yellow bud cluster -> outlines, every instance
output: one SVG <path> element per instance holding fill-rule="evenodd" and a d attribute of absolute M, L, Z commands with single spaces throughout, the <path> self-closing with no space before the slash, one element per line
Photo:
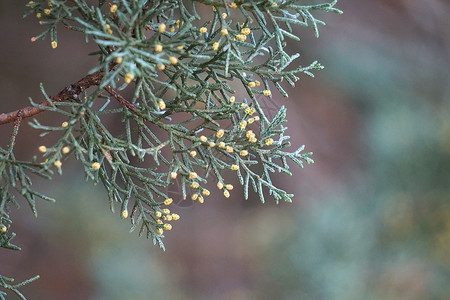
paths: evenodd
<path fill-rule="evenodd" d="M 228 15 L 226 13 L 222 13 L 221 17 L 222 15 L 222 19 L 226 19 Z"/>
<path fill-rule="evenodd" d="M 230 4 L 230 7 L 233 8 L 237 8 L 237 4 L 234 2 Z"/>
<path fill-rule="evenodd" d="M 234 188 L 233 185 L 229 184 L 225 185 L 225 188 L 228 190 L 232 190 Z"/>
<path fill-rule="evenodd" d="M 157 211 L 156 210 L 155 215 L 157 218 L 161 218 L 162 216 L 162 212 L 161 211 Z"/>
<path fill-rule="evenodd" d="M 215 147 L 216 143 L 215 145 L 215 142 L 209 142 L 208 146 L 209 144 L 209 148 L 210 146 L 211 148 Z"/>
<path fill-rule="evenodd" d="M 201 142 L 207 142 L 207 137 L 203 135 L 201 136 L 199 137 L 201 138 L 199 138 Z"/>
<path fill-rule="evenodd" d="M 46 146 L 42 145 L 38 147 L 39 152 L 44 153 L 48 150 L 47 149 Z"/>
<path fill-rule="evenodd" d="M 176 179 L 177 175 L 177 172 L 171 172 L 170 175 L 171 180 L 172 179 Z"/>
<path fill-rule="evenodd" d="M 221 30 L 221 34 L 225 36 L 226 35 L 228 35 L 228 30 L 225 28 Z"/>
<path fill-rule="evenodd" d="M 250 88 L 254 88 L 256 85 L 256 83 L 252 81 L 253 82 L 249 82 L 248 85 Z"/>
<path fill-rule="evenodd" d="M 51 13 L 51 9 L 44 9 L 44 14 L 49 15 Z"/>
<path fill-rule="evenodd" d="M 62 148 L 61 151 L 63 154 L 68 154 L 70 152 L 70 148 L 66 146 Z"/>
<path fill-rule="evenodd" d="M 271 96 L 271 91 L 269 90 L 263 90 L 263 94 L 266 96 Z"/>
<path fill-rule="evenodd" d="M 108 23 L 107 25 L 106 23 L 105 28 L 108 34 L 112 35 L 113 33 L 112 29 L 111 31 L 111 27 Z"/>
<path fill-rule="evenodd" d="M 204 199 L 201 195 L 199 196 L 198 197 L 198 202 L 202 204 L 204 203 Z"/>
<path fill-rule="evenodd" d="M 218 42 L 214 42 L 212 46 L 212 48 L 215 52 L 216 51 L 219 49 L 219 43 Z"/>
<path fill-rule="evenodd" d="M 240 123 L 240 129 L 243 130 L 245 129 L 247 125 L 247 121 L 246 120 L 242 120 Z"/>
<path fill-rule="evenodd" d="M 244 111 L 245 113 L 249 115 L 253 115 L 255 111 L 255 108 L 251 107 L 247 107 Z"/>
<path fill-rule="evenodd" d="M 198 30 L 201 31 L 199 32 L 203 34 L 207 32 L 207 28 L 206 27 L 202 27 Z"/>
<path fill-rule="evenodd" d="M 163 229 L 161 228 L 159 228 L 155 231 L 160 235 L 164 234 L 163 233 Z"/>
<path fill-rule="evenodd" d="M 163 23 L 164 24 L 160 24 L 158 27 L 158 31 L 161 33 L 165 32 L 167 26 Z"/>
<path fill-rule="evenodd" d="M 241 41 L 245 41 L 247 38 L 247 36 L 242 34 L 238 34 L 237 36 L 236 34 L 236 38 Z"/>
<path fill-rule="evenodd" d="M 134 75 L 130 73 L 127 73 L 124 78 L 125 83 L 129 84 L 134 78 Z"/>
<path fill-rule="evenodd" d="M 250 28 L 242 28 L 241 30 L 241 34 L 245 35 L 249 35 L 251 31 Z"/>
<path fill-rule="evenodd" d="M 196 172 L 190 172 L 189 175 L 189 179 L 191 179 L 192 180 L 197 178 L 198 176 Z"/>
<path fill-rule="evenodd" d="M 239 170 L 239 166 L 235 164 L 234 163 L 231 167 L 231 170 L 235 171 Z"/>
<path fill-rule="evenodd" d="M 230 194 L 228 190 L 224 190 L 224 192 L 223 193 L 226 198 L 229 198 L 230 196 Z"/>
<path fill-rule="evenodd" d="M 193 151 L 190 152 L 190 156 L 193 157 L 195 157 L 197 154 L 197 152 L 193 150 Z"/>
<path fill-rule="evenodd" d="M 165 214 L 169 214 L 170 212 L 170 210 L 166 208 L 167 209 L 162 209 L 162 212 Z"/>
<path fill-rule="evenodd" d="M 99 162 L 96 162 L 92 163 L 91 167 L 95 170 L 101 169 L 100 168 L 101 166 Z"/>
<path fill-rule="evenodd" d="M 168 199 L 164 200 L 164 205 L 170 205 L 173 201 L 173 199 L 171 198 L 166 198 Z"/>
<path fill-rule="evenodd" d="M 247 150 L 242 150 L 238 153 L 242 156 L 247 156 L 249 154 Z"/>
<path fill-rule="evenodd" d="M 221 148 L 225 148 L 225 146 L 226 146 L 224 142 L 219 142 L 218 147 Z"/>
<path fill-rule="evenodd" d="M 224 185 L 223 184 L 222 182 L 218 182 L 217 184 L 217 188 L 220 189 L 222 189 Z"/>
<path fill-rule="evenodd" d="M 268 146 L 272 145 L 274 141 L 272 138 L 269 138 L 265 140 L 265 144 Z"/>
<path fill-rule="evenodd" d="M 206 189 L 203 189 L 202 192 L 203 195 L 208 196 L 210 195 L 210 191 Z"/>
<path fill-rule="evenodd" d="M 115 13 L 117 11 L 118 7 L 115 3 L 114 6 L 113 4 L 110 8 L 110 11 L 111 13 Z"/>
<path fill-rule="evenodd" d="M 234 149 L 230 146 L 226 146 L 225 150 L 227 151 L 225 152 L 232 153 L 233 153 Z"/>
<path fill-rule="evenodd" d="M 62 166 L 62 162 L 59 160 L 57 160 L 53 163 L 55 167 L 60 168 Z"/>
<path fill-rule="evenodd" d="M 175 220 L 175 221 L 180 219 L 180 216 L 178 214 L 174 213 L 172 215 L 172 219 Z"/>

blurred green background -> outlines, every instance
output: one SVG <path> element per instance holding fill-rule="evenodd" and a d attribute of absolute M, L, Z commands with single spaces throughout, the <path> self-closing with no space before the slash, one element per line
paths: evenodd
<path fill-rule="evenodd" d="M 51 299 L 238 299 L 340 299 L 450 299 L 450 17 L 450 3 L 445 0 L 368 0 L 362 1 L 340 1 L 337 6 L 345 12 L 342 16 L 318 14 L 329 25 L 321 28 L 321 37 L 315 40 L 311 29 L 299 28 L 298 33 L 302 40 L 289 50 L 301 52 L 300 64 L 306 65 L 316 59 L 327 67 L 313 78 L 302 78 L 288 100 L 275 95 L 270 106 L 288 105 L 288 131 L 295 145 L 306 144 L 306 149 L 313 152 L 316 163 L 303 169 L 293 167 L 294 177 L 279 176 L 278 184 L 296 195 L 294 204 L 261 204 L 255 197 L 245 202 L 237 190 L 229 200 L 213 193 L 203 205 L 178 205 L 172 210 L 182 216 L 165 238 L 166 252 L 162 251 L 148 241 L 128 232 L 129 224 L 110 212 L 104 188 L 84 182 L 75 161 L 65 162 L 63 175 L 50 182 L 36 182 L 37 187 L 59 200 L 54 204 L 38 202 L 39 217 L 35 220 L 23 200 L 20 209 L 13 211 L 13 231 L 19 235 L 14 241 L 24 249 L 20 252 L 0 250 L 0 274 L 23 280 L 39 273 L 42 278 L 22 289 L 32 300 Z M 25 106 L 29 96 L 39 100 L 39 82 L 43 82 L 49 94 L 54 94 L 66 85 L 79 79 L 96 63 L 85 55 L 94 47 L 84 43 L 82 36 L 71 33 L 59 35 L 58 49 L 52 51 L 49 41 L 30 43 L 29 38 L 41 31 L 34 18 L 21 19 L 26 1 L 0 1 L 0 73 L 1 113 Z M 50 144 L 50 140 L 37 138 L 34 130 L 24 127 L 18 141 L 18 155 L 36 154 L 39 144 Z M 7 145 L 10 127 L 6 125 L 1 130 L 2 146 Z M 41 122 L 52 122 L 43 115 L 38 117 Z"/>

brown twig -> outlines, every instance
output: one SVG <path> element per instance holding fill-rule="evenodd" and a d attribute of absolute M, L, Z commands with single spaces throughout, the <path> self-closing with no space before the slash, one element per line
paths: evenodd
<path fill-rule="evenodd" d="M 123 106 L 134 112 L 138 111 L 137 110 L 135 105 L 131 103 L 127 100 L 110 86 L 109 85 L 103 88 Z"/>
<path fill-rule="evenodd" d="M 66 101 L 70 99 L 77 99 L 83 90 L 95 85 L 99 85 L 103 76 L 103 70 L 100 70 L 84 77 L 75 83 L 65 88 L 61 91 L 55 96 L 50 97 L 52 102 L 59 102 Z M 0 125 L 9 123 L 14 122 L 19 118 L 21 119 L 33 116 L 43 111 L 42 109 L 37 107 L 32 106 L 28 106 L 21 109 L 7 113 L 0 114 Z M 46 101 L 39 103 L 39 105 L 44 106 L 48 106 L 51 104 Z"/>

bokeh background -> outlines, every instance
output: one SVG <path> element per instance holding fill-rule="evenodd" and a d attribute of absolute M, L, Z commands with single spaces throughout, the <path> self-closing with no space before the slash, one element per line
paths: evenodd
<path fill-rule="evenodd" d="M 13 231 L 19 235 L 14 241 L 24 249 L 20 252 L 0 250 L 0 273 L 21 280 L 40 274 L 41 278 L 22 290 L 32 300 L 51 299 L 211 299 L 215 300 L 236 299 L 346 299 L 450 299 L 450 17 L 450 3 L 446 0 L 364 0 L 360 1 L 339 1 L 337 7 L 344 11 L 344 15 L 318 14 L 328 23 L 317 40 L 309 28 L 299 28 L 298 33 L 302 40 L 289 50 L 301 52 L 300 64 L 305 65 L 317 59 L 327 67 L 313 78 L 302 77 L 288 99 L 275 96 L 268 105 L 288 107 L 288 131 L 295 145 L 305 144 L 307 150 L 313 151 L 316 163 L 303 168 L 293 168 L 294 177 L 279 176 L 278 184 L 296 195 L 294 203 L 262 204 L 255 197 L 245 202 L 236 190 L 229 200 L 213 193 L 203 205 L 181 205 L 172 209 L 182 216 L 165 239 L 165 252 L 133 233 L 128 233 L 129 224 L 110 212 L 103 188 L 84 182 L 76 162 L 65 162 L 63 175 L 50 182 L 35 182 L 37 188 L 56 197 L 57 203 L 38 202 L 39 218 L 34 218 L 25 203 L 13 213 Z M 49 41 L 30 43 L 30 37 L 41 31 L 34 18 L 21 19 L 26 1 L 0 1 L 0 77 L 1 113 L 25 106 L 29 96 L 40 99 L 39 83 L 43 82 L 49 94 L 54 94 L 66 85 L 79 79 L 96 63 L 85 55 L 94 47 L 85 43 L 81 35 L 70 33 L 59 34 L 59 48 L 52 50 Z M 48 143 L 25 125 L 18 141 L 18 156 L 37 152 L 37 146 Z M 1 144 L 6 146 L 11 127 L 1 127 Z M 46 122 L 43 114 L 38 120 Z"/>

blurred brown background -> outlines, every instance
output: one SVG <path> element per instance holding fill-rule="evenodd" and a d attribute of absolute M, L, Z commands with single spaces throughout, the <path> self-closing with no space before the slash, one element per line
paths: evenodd
<path fill-rule="evenodd" d="M 279 176 L 279 185 L 296 195 L 294 204 L 260 204 L 256 198 L 244 201 L 235 190 L 231 199 L 211 195 L 204 204 L 173 208 L 182 217 L 165 239 L 167 251 L 163 252 L 146 240 L 128 232 L 129 224 L 110 212 L 103 188 L 84 182 L 76 162 L 64 164 L 64 175 L 51 182 L 36 182 L 37 187 L 59 200 L 54 204 L 38 202 L 39 217 L 35 219 L 24 202 L 19 210 L 14 210 L 12 230 L 19 234 L 14 242 L 23 248 L 22 252 L 0 251 L 0 274 L 23 280 L 39 273 L 42 278 L 22 289 L 30 299 L 246 299 L 450 299 L 450 17 L 450 3 L 445 0 L 367 0 L 363 1 L 340 1 L 337 6 L 344 11 L 343 15 L 318 14 L 328 25 L 320 29 L 321 37 L 315 40 L 311 29 L 299 28 L 298 33 L 302 40 L 289 51 L 301 53 L 300 63 L 305 66 L 317 58 L 326 68 L 313 79 L 303 76 L 288 100 L 275 95 L 273 106 L 288 105 L 288 132 L 294 145 L 305 144 L 308 151 L 313 151 L 315 163 L 302 169 L 293 167 L 294 177 Z M 30 43 L 30 37 L 41 31 L 33 16 L 22 21 L 25 1 L 1 1 L 0 6 L 0 73 L 1 113 L 27 105 L 27 98 L 40 99 L 39 82 L 43 82 L 50 95 L 83 76 L 97 61 L 85 57 L 93 48 L 80 35 L 65 32 L 58 37 L 58 48 L 52 51 L 49 41 Z M 24 126 L 18 141 L 18 155 L 34 155 L 38 146 L 50 142 L 38 137 L 33 129 Z M 0 133 L 3 145 L 7 145 L 10 126 L 5 125 Z M 38 120 L 51 122 L 42 115 Z"/>

